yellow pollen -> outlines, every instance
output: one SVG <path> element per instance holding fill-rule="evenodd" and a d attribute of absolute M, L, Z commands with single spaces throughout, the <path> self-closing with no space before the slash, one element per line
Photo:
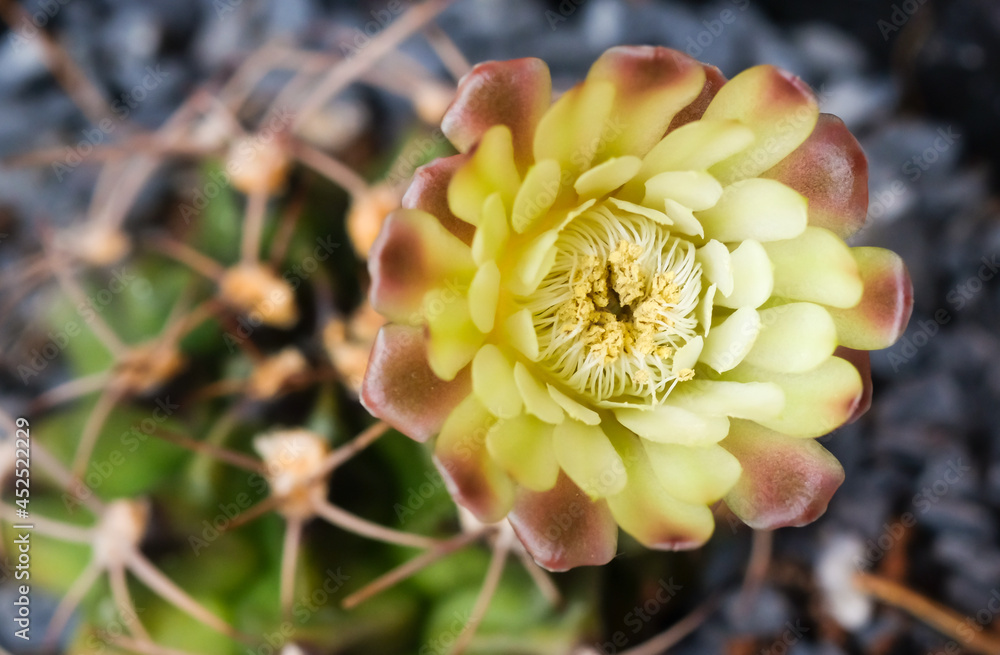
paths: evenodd
<path fill-rule="evenodd" d="M 698 321 L 695 311 L 701 288 L 701 267 L 695 260 L 695 248 L 690 242 L 674 235 L 645 216 L 600 207 L 577 217 L 560 233 L 554 265 L 529 301 L 544 366 L 571 388 L 600 402 L 658 404 L 673 390 L 679 380 L 690 380 L 696 372 L 673 363 L 677 350 L 695 337 Z"/>
<path fill-rule="evenodd" d="M 610 363 L 626 352 L 642 356 L 653 354 L 661 358 L 669 357 L 674 351 L 668 346 L 657 346 L 656 337 L 663 323 L 672 327 L 673 320 L 663 315 L 680 300 L 681 287 L 674 283 L 675 273 L 671 271 L 656 273 L 650 280 L 647 292 L 647 277 L 639 265 L 643 252 L 641 246 L 621 240 L 605 262 L 595 255 L 582 255 L 571 279 L 572 295 L 558 310 L 557 317 L 562 332 L 566 334 L 582 328 L 582 337 L 589 356 L 603 363 Z M 606 310 L 610 303 L 609 285 L 614 290 L 621 308 L 631 310 L 620 316 Z"/>
<path fill-rule="evenodd" d="M 624 240 L 620 240 L 616 249 L 608 257 L 612 287 L 618 295 L 621 306 L 628 306 L 645 294 L 645 275 L 640 267 L 639 260 L 643 253 L 641 246 L 637 244 L 630 244 Z"/>

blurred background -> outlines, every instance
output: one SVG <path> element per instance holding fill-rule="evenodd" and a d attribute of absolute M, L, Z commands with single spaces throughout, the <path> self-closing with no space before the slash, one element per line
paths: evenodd
<path fill-rule="evenodd" d="M 1000 654 L 1000 370 L 1000 226 L 995 195 L 1000 154 L 1000 5 L 993 0 L 801 1 L 408 0 L 0 0 L 0 306 L 0 408 L 4 427 L 0 647 L 12 653 L 403 653 L 590 654 Z M 497 540 L 462 521 L 423 447 L 392 431 L 382 435 L 357 400 L 357 389 L 379 321 L 366 306 L 365 256 L 387 212 L 397 206 L 415 167 L 452 150 L 437 128 L 462 73 L 479 61 L 536 55 L 548 61 L 557 91 L 571 87 L 605 48 L 619 44 L 666 44 L 719 67 L 728 76 L 766 62 L 796 72 L 818 91 L 822 110 L 842 117 L 866 150 L 870 168 L 870 222 L 852 243 L 899 251 L 913 274 L 916 310 L 903 340 L 872 356 L 875 404 L 864 418 L 822 439 L 848 473 L 825 516 L 811 526 L 758 535 L 721 513 L 713 541 L 697 552 L 649 553 L 623 534 L 616 560 L 604 567 L 548 576 L 513 553 L 485 614 L 482 590 L 498 578 Z M 13 443 L 20 416 L 31 428 L 30 641 L 19 638 L 18 501 Z M 306 510 L 272 500 L 281 484 L 304 490 Z M 369 586 L 399 566 L 439 558 L 407 578 Z M 446 540 L 428 550 L 420 535 Z"/>

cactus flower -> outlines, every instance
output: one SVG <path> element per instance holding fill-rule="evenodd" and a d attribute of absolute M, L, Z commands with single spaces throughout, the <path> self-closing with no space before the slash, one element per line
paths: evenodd
<path fill-rule="evenodd" d="M 886 249 L 847 246 L 843 240 L 862 228 L 867 210 L 867 163 L 859 145 L 839 119 L 819 112 L 815 95 L 799 78 L 771 66 L 752 67 L 727 81 L 718 70 L 664 47 L 617 47 L 601 55 L 582 82 L 552 102 L 549 69 L 537 58 L 482 63 L 463 78 L 441 128 L 459 153 L 419 168 L 400 209 L 389 216 L 370 253 L 371 303 L 390 321 L 377 336 L 362 389 L 362 400 L 372 413 L 418 441 L 434 438 L 434 458 L 452 496 L 483 522 L 508 521 L 537 563 L 552 570 L 606 563 L 616 552 L 618 526 L 651 549 L 687 549 L 701 546 L 714 532 L 713 506 L 721 500 L 746 524 L 759 529 L 804 525 L 819 517 L 844 476 L 838 461 L 814 439 L 861 415 L 871 397 L 867 350 L 887 347 L 899 337 L 909 318 L 913 291 L 901 258 Z"/>

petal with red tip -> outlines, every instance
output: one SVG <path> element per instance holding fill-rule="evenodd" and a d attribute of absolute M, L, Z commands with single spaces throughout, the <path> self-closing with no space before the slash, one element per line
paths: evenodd
<path fill-rule="evenodd" d="M 424 441 L 439 432 L 447 416 L 471 391 L 470 376 L 467 368 L 450 381 L 441 380 L 429 368 L 423 328 L 391 324 L 381 328 L 376 338 L 361 388 L 361 401 L 369 412 L 415 440 Z"/>
<path fill-rule="evenodd" d="M 612 440 L 626 464 L 627 480 L 625 487 L 620 493 L 607 498 L 608 505 L 615 519 L 622 528 L 647 547 L 662 550 L 683 550 L 697 548 L 706 542 L 714 530 L 714 520 L 711 512 L 706 505 L 687 503 L 674 497 L 660 484 L 638 436 L 615 431 Z"/>
<path fill-rule="evenodd" d="M 551 571 L 563 571 L 579 566 L 599 566 L 607 563 L 614 557 L 617 546 L 617 525 L 604 501 L 593 501 L 574 484 L 565 474 L 561 474 L 555 487 L 545 492 L 533 492 L 523 488 L 518 490 L 514 505 L 508 516 L 508 520 L 527 551 L 539 565 Z"/>
<path fill-rule="evenodd" d="M 873 247 L 858 247 L 849 249 L 857 264 L 863 285 L 863 292 L 860 302 L 848 309 L 829 308 L 837 328 L 840 343 L 850 348 L 862 350 L 875 350 L 889 347 L 898 340 L 903 333 L 911 315 L 913 303 L 913 288 L 906 265 L 897 254 L 886 249 Z"/>
<path fill-rule="evenodd" d="M 369 254 L 368 265 L 372 280 L 370 298 L 373 308 L 391 320 L 413 324 L 415 315 L 419 313 L 426 293 L 433 288 L 449 283 L 462 286 L 468 283 L 475 271 L 470 249 L 458 237 L 446 230 L 438 220 L 427 212 L 411 209 L 403 209 L 390 213 Z"/>
<path fill-rule="evenodd" d="M 769 65 L 762 65 L 745 70 L 724 85 L 710 103 L 703 116 L 706 120 L 736 119 L 754 131 L 756 139 L 750 147 L 713 166 L 710 171 L 723 184 L 754 177 L 771 168 L 799 147 L 809 136 L 816 124 L 819 112 L 816 97 L 808 86 L 798 77 Z"/>
<path fill-rule="evenodd" d="M 734 487 L 725 497 L 726 504 L 745 523 L 754 529 L 775 529 L 780 527 L 801 526 L 811 523 L 825 512 L 830 498 L 844 480 L 844 472 L 836 458 L 817 442 L 811 439 L 799 439 L 774 432 L 750 422 L 734 421 L 730 435 L 720 444 L 738 459 L 742 467 L 742 474 Z"/>
<path fill-rule="evenodd" d="M 445 421 L 436 442 L 434 460 L 454 500 L 473 513 L 480 521 L 491 523 L 502 519 L 513 504 L 515 487 L 513 482 L 489 454 L 486 444 L 487 435 L 496 420 L 473 395 L 468 395 L 450 414 Z"/>
<path fill-rule="evenodd" d="M 870 352 L 862 350 L 855 350 L 841 346 L 834 352 L 835 356 L 842 358 L 854 365 L 861 377 L 863 386 L 861 398 L 852 415 L 847 419 L 847 423 L 852 423 L 866 413 L 871 407 L 873 391 L 873 386 L 871 376 Z"/>
<path fill-rule="evenodd" d="M 628 155 L 643 156 L 663 137 L 675 115 L 698 97 L 705 85 L 705 70 L 699 62 L 678 51 L 662 47 L 648 46 L 620 46 L 609 49 L 594 63 L 589 72 L 586 82 L 606 81 L 615 85 L 616 91 L 611 120 L 620 125 L 620 132 L 608 139 L 605 149 L 597 159 Z"/>
<path fill-rule="evenodd" d="M 808 138 L 793 152 L 760 176 L 780 180 L 809 199 L 809 225 L 830 229 L 841 238 L 847 238 L 864 226 L 868 205 L 868 163 L 859 143 L 840 118 L 829 114 L 820 114 L 817 124 Z"/>
<path fill-rule="evenodd" d="M 450 182 L 456 171 L 470 159 L 466 153 L 452 156 L 439 158 L 430 163 L 416 169 L 411 182 L 401 201 L 402 208 L 422 210 L 436 217 L 446 229 L 467 244 L 471 244 L 475 231 L 475 227 L 454 215 L 448 205 L 447 192 Z"/>
<path fill-rule="evenodd" d="M 460 80 L 454 100 L 442 119 L 442 131 L 461 153 L 470 151 L 492 125 L 506 125 L 512 133 L 515 158 L 523 166 L 530 161 L 535 129 L 541 117 L 551 104 L 551 79 L 548 67 L 541 59 L 523 58 L 506 61 L 491 61 L 478 64 Z"/>

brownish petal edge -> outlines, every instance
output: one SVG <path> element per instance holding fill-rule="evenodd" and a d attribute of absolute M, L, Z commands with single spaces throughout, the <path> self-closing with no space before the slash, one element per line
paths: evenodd
<path fill-rule="evenodd" d="M 832 496 L 844 480 L 844 471 L 837 459 L 815 440 L 788 436 L 751 424 L 734 420 L 730 435 L 720 444 L 738 458 L 743 468 L 740 479 L 724 500 L 731 510 L 745 523 L 755 529 L 769 530 L 784 527 L 801 527 L 814 521 L 824 513 Z"/>
<path fill-rule="evenodd" d="M 478 64 L 459 81 L 456 97 L 442 119 L 442 131 L 460 152 L 469 152 L 491 126 L 500 124 L 507 125 L 512 131 L 515 156 L 522 170 L 530 162 L 535 129 L 541 117 L 551 104 L 551 79 L 548 66 L 541 60 L 534 57 L 502 61 L 491 61 Z"/>
<path fill-rule="evenodd" d="M 470 159 L 470 155 L 465 153 L 437 159 L 417 169 L 409 186 L 401 201 L 402 207 L 410 209 L 420 209 L 436 217 L 446 229 L 467 244 L 471 244 L 475 231 L 475 227 L 455 216 L 450 210 L 447 199 L 448 186 L 455 172 Z"/>
<path fill-rule="evenodd" d="M 420 327 L 394 324 L 382 326 L 376 338 L 362 384 L 360 397 L 363 405 L 372 415 L 383 420 L 397 430 L 422 443 L 439 432 L 445 420 L 458 403 L 471 392 L 471 378 L 468 367 L 462 371 L 451 381 L 444 381 L 435 376 L 428 365 L 424 329 Z"/>
<path fill-rule="evenodd" d="M 809 200 L 809 224 L 831 230 L 843 239 L 851 236 L 864 226 L 868 208 L 868 161 L 859 143 L 839 117 L 822 113 L 812 133 L 798 148 L 761 176 L 779 181 L 799 192 Z"/>
<path fill-rule="evenodd" d="M 556 486 L 549 491 L 535 492 L 522 488 L 518 490 L 513 507 L 508 516 L 508 520 L 527 551 L 539 565 L 550 571 L 563 571 L 580 566 L 599 566 L 607 563 L 614 557 L 617 546 L 617 525 L 604 501 L 593 501 L 574 484 L 564 473 L 560 473 Z"/>

